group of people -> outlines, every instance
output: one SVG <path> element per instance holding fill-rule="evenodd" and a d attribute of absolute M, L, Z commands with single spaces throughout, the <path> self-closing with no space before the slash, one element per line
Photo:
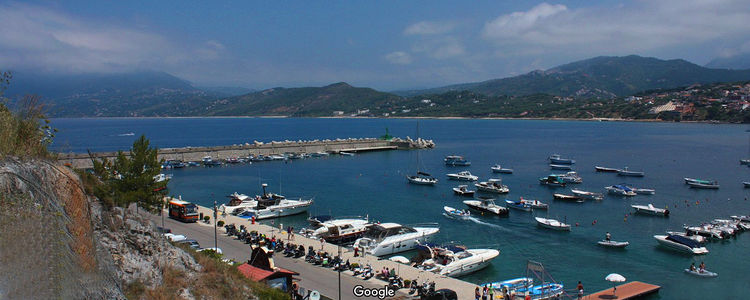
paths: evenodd
<path fill-rule="evenodd" d="M 479 288 L 478 285 L 475 289 L 475 300 L 485 300 L 494 299 L 494 292 L 495 294 L 494 288 L 490 287 L 489 285 L 485 285 L 481 290 L 481 293 Z M 506 298 L 504 297 L 504 299 L 508 299 Z"/>
<path fill-rule="evenodd" d="M 705 272 L 705 263 L 703 262 L 701 262 L 698 267 L 697 270 L 700 274 L 701 273 Z M 692 271 L 696 271 L 695 263 L 693 262 L 690 267 L 689 270 Z"/>

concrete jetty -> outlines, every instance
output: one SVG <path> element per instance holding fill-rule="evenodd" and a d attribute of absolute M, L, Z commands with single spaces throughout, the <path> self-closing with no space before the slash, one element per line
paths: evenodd
<path fill-rule="evenodd" d="M 433 148 L 435 144 L 430 140 L 419 139 L 413 140 L 408 137 L 404 139 L 398 138 L 387 139 L 371 138 L 326 139 L 322 140 L 272 141 L 267 143 L 255 141 L 251 143 L 240 144 L 225 146 L 196 147 L 162 148 L 158 149 L 158 158 L 166 160 L 199 161 L 205 156 L 210 156 L 214 159 L 236 158 L 261 155 L 279 155 L 292 152 L 297 154 L 323 152 L 331 153 L 377 151 L 387 150 Z M 57 153 L 58 161 L 63 164 L 80 169 L 93 167 L 88 153 Z M 92 154 L 94 157 L 112 159 L 116 158 L 117 152 L 97 152 Z"/>
<path fill-rule="evenodd" d="M 417 269 L 410 266 L 394 262 L 369 255 L 362 257 L 354 257 L 352 248 L 341 247 L 342 253 L 342 259 L 362 265 L 370 264 L 375 272 L 384 268 L 395 269 L 402 278 L 412 280 L 417 279 L 420 284 L 426 280 L 435 282 L 437 289 L 446 288 L 456 291 L 459 299 L 473 299 L 474 291 L 477 285 L 464 281 Z M 304 258 L 296 259 L 290 259 L 282 257 L 275 257 L 276 263 L 283 267 L 301 273 L 299 283 L 301 287 L 318 290 L 324 295 L 334 299 L 338 298 L 337 293 L 333 294 L 332 287 L 327 285 L 336 283 L 319 279 L 338 275 L 329 269 L 314 266 L 304 262 Z M 275 236 L 287 243 L 287 233 L 279 228 L 279 219 L 275 220 L 276 226 L 263 225 L 258 223 L 252 225 L 250 220 L 231 215 L 220 215 L 217 220 L 223 221 L 227 224 L 244 225 L 250 230 L 255 230 L 268 236 Z M 191 239 L 207 230 L 211 233 L 211 243 L 204 246 L 212 248 L 213 242 L 213 210 L 206 207 L 198 206 L 199 212 L 212 217 L 209 225 L 201 221 L 197 224 L 180 224 L 182 232 L 172 228 L 175 233 L 182 234 Z M 295 234 L 291 242 L 297 245 L 311 246 L 316 249 L 320 249 L 334 255 L 338 254 L 339 246 Z M 341 272 L 350 286 L 352 282 L 367 287 L 377 286 L 382 288 L 387 282 L 372 278 L 366 281 L 354 276 L 351 271 Z M 342 299 L 357 299 L 352 292 L 351 286 L 342 289 Z M 247 249 L 245 257 L 236 257 L 241 261 L 249 259 L 250 247 L 242 242 L 232 239 L 231 243 L 236 243 Z M 396 298 L 406 298 L 408 289 L 400 289 Z M 311 266 L 315 269 L 310 277 L 310 272 L 304 272 L 301 268 L 307 269 Z M 227 237 L 221 227 L 218 234 Z M 219 243 L 218 247 L 224 249 L 223 245 Z M 173 224 L 177 221 L 169 221 Z M 227 243 L 226 239 L 222 239 Z"/>

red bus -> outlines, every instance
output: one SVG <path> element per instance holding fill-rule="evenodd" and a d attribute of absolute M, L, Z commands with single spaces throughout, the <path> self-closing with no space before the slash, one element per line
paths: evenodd
<path fill-rule="evenodd" d="M 169 217 L 175 219 L 185 222 L 197 222 L 199 216 L 198 212 L 198 208 L 196 205 L 186 201 L 175 199 L 171 199 L 168 204 L 169 212 Z"/>

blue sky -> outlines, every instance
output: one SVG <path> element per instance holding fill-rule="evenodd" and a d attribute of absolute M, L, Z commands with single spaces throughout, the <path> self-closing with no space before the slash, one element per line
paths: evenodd
<path fill-rule="evenodd" d="M 45 71 L 55 73 L 86 72 L 122 72 L 134 70 L 164 71 L 186 79 L 197 85 L 241 86 L 259 89 L 278 86 L 317 86 L 342 81 L 383 90 L 421 88 L 511 76 L 595 56 L 636 54 L 666 59 L 683 58 L 702 65 L 716 57 L 726 57 L 750 52 L 750 5 L 745 1 L 662 0 L 658 1 L 560 1 L 556 2 L 508 1 L 231 1 L 46 1 L 0 2 L 0 69 Z"/>

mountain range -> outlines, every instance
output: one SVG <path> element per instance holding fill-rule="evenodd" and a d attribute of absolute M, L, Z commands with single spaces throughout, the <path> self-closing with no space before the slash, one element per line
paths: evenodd
<path fill-rule="evenodd" d="M 533 71 L 522 75 L 479 82 L 459 84 L 429 89 L 387 93 L 364 87 L 355 87 L 343 82 L 320 87 L 272 88 L 259 91 L 231 87 L 197 88 L 187 81 L 163 72 L 140 72 L 120 74 L 86 74 L 59 76 L 17 73 L 5 95 L 16 100 L 23 94 L 34 93 L 42 96 L 49 116 L 60 117 L 180 116 L 230 116 L 241 115 L 254 116 L 273 115 L 296 116 L 331 116 L 337 111 L 346 115 L 361 114 L 366 110 L 385 112 L 397 111 L 406 104 L 428 97 L 444 99 L 464 94 L 454 92 L 467 91 L 488 97 L 537 98 L 541 95 L 579 99 L 611 99 L 630 95 L 647 90 L 669 89 L 700 83 L 729 82 L 750 80 L 750 70 L 735 70 L 706 68 L 681 59 L 667 60 L 632 55 L 621 57 L 602 56 L 562 65 L 546 70 Z M 464 98 L 451 100 L 452 110 L 461 111 Z"/>

